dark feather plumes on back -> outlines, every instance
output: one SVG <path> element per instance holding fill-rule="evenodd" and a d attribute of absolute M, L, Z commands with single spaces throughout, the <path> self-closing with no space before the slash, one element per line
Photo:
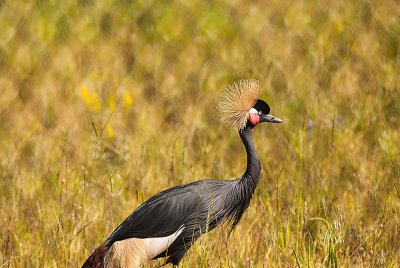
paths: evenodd
<path fill-rule="evenodd" d="M 156 195 L 148 200 L 135 210 L 114 232 L 107 240 L 107 245 L 120 240 L 134 237 L 138 238 L 161 237 L 168 236 L 177 231 L 183 223 L 186 230 L 196 225 L 200 219 L 207 219 L 210 223 L 237 217 L 241 212 L 231 208 L 235 205 L 240 205 L 244 200 L 237 193 L 246 194 L 239 180 L 230 181 L 210 180 L 202 180 L 169 189 Z M 148 219 L 152 219 L 151 223 Z M 244 208 L 247 205 L 243 204 Z"/>

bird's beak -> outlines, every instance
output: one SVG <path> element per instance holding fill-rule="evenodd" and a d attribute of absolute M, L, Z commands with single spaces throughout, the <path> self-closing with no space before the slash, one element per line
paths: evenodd
<path fill-rule="evenodd" d="M 260 122 L 264 122 L 277 123 L 283 123 L 283 120 L 280 119 L 269 114 L 263 114 L 261 115 L 260 116 Z"/>

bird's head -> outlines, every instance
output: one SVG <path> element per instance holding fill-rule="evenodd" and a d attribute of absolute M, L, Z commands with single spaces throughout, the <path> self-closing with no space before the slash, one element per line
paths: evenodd
<path fill-rule="evenodd" d="M 270 108 L 268 104 L 264 101 L 260 99 L 257 99 L 255 105 L 249 111 L 249 117 L 248 122 L 252 124 L 254 126 L 258 124 L 263 122 L 276 123 L 282 123 L 284 122 L 280 119 L 269 114 L 270 112 Z"/>
<path fill-rule="evenodd" d="M 275 123 L 283 123 L 282 119 L 270 115 L 270 107 L 265 101 L 257 98 L 260 91 L 259 81 L 254 79 L 244 79 L 246 80 L 241 80 L 231 85 L 222 93 L 217 107 L 220 120 L 223 125 L 235 128 L 239 131 L 249 127 L 253 128 L 260 123 L 264 122 Z"/>

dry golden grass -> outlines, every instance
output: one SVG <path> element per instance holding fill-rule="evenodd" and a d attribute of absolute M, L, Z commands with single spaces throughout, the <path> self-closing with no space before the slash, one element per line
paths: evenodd
<path fill-rule="evenodd" d="M 261 81 L 263 98 L 271 104 L 271 113 L 286 121 L 282 126 L 261 125 L 253 132 L 264 172 L 249 208 L 235 232 L 228 238 L 225 230 L 219 229 L 204 236 L 183 260 L 182 267 L 344 267 L 398 267 L 400 247 L 400 136 L 400 5 L 398 1 L 252 1 L 218 1 L 214 3 L 201 1 L 92 1 L 2 1 L 0 5 L 0 224 L 1 243 L 0 266 L 5 267 L 78 267 L 127 215 L 145 199 L 168 187 L 204 178 L 229 179 L 240 176 L 245 168 L 245 153 L 237 133 L 219 126 L 215 108 L 220 92 L 230 83 L 241 77 L 253 77 Z"/>

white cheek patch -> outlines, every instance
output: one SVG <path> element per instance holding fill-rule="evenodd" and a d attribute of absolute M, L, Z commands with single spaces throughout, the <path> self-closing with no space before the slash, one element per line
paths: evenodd
<path fill-rule="evenodd" d="M 258 112 L 255 108 L 251 108 L 249 111 L 250 114 L 254 114 L 254 113 L 258 114 Z"/>

